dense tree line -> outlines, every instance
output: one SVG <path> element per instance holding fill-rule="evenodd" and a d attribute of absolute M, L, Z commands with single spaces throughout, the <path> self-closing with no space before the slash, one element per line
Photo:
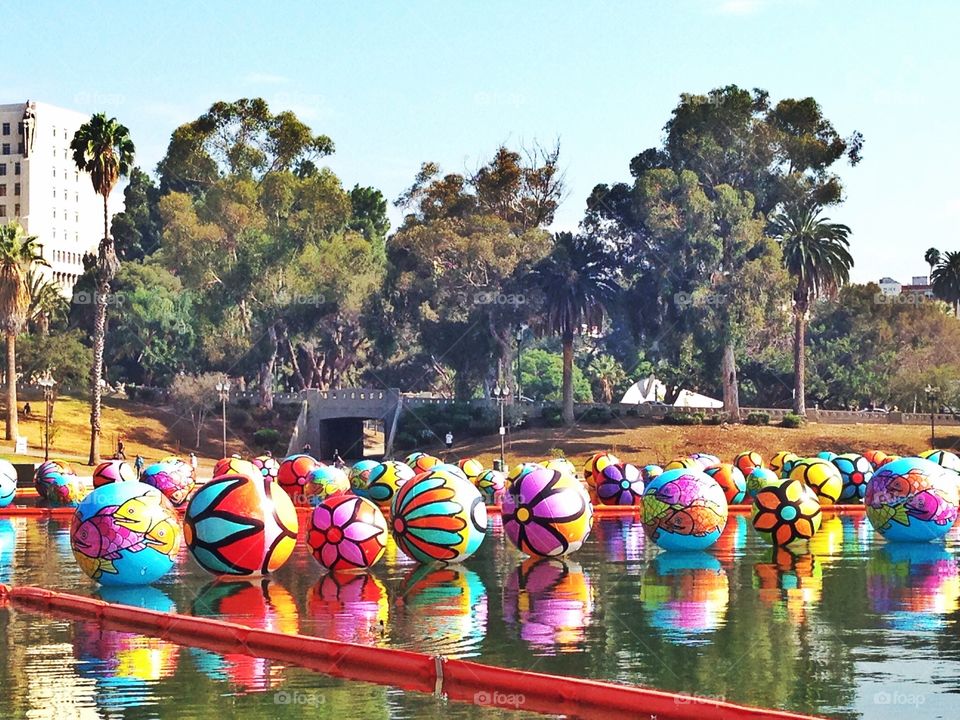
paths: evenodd
<path fill-rule="evenodd" d="M 721 398 L 733 418 L 741 405 L 847 407 L 883 404 L 910 407 L 926 383 L 955 388 L 960 362 L 937 354 L 933 341 L 960 332 L 947 303 L 891 303 L 874 286 L 849 286 L 849 229 L 823 216 L 844 198 L 839 164 L 857 165 L 864 145 L 859 133 L 840 135 L 813 98 L 771 100 L 766 91 L 727 86 L 702 95 L 682 95 L 665 125 L 662 144 L 641 151 L 627 163 L 631 180 L 597 184 L 586 201 L 583 220 L 576 233 L 550 233 L 556 209 L 567 198 L 559 146 L 502 147 L 473 171 L 454 173 L 426 161 L 396 203 L 405 213 L 399 227 L 390 229 L 386 199 L 375 187 L 347 187 L 322 163 L 335 149 L 333 139 L 315 133 L 291 112 L 274 113 L 261 99 L 221 103 L 174 131 L 155 178 L 138 167 L 130 169 L 123 212 L 113 218 L 109 253 L 89 258 L 68 314 L 50 298 L 7 323 L 8 332 L 26 324 L 19 363 L 33 369 L 42 353 L 67 384 L 78 382 L 76 369 L 101 322 L 101 306 L 75 301 L 84 291 L 108 289 L 103 360 L 109 382 L 168 386 L 179 374 L 222 373 L 257 391 L 266 408 L 277 390 L 362 384 L 467 398 L 489 396 L 496 387 L 531 398 L 563 401 L 566 422 L 573 422 L 573 401 L 615 402 L 632 383 L 653 373 L 666 384 L 669 403 L 684 387 Z M 954 253 L 929 255 L 937 294 L 953 306 L 960 296 Z M 52 331 L 63 341 L 54 349 L 42 339 Z M 9 264 L 23 264 L 12 245 Z"/>

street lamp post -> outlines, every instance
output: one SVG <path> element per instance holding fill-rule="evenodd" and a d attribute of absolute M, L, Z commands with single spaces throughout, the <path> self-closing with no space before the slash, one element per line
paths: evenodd
<path fill-rule="evenodd" d="M 48 370 L 37 382 L 43 389 L 45 405 L 44 449 L 44 457 L 45 461 L 49 460 L 49 428 L 52 412 L 53 388 L 56 383 Z"/>
<path fill-rule="evenodd" d="M 222 407 L 222 431 L 223 457 L 227 457 L 227 433 L 226 404 L 229 397 L 230 382 L 225 380 L 217 383 L 216 388 L 218 392 Z"/>
<path fill-rule="evenodd" d="M 528 328 L 524 323 L 518 326 L 515 337 L 517 345 L 516 389 L 517 391 L 517 400 L 518 402 L 522 401 L 521 370 L 522 352 L 522 343 L 524 331 Z"/>
<path fill-rule="evenodd" d="M 930 410 L 931 440 L 931 448 L 935 448 L 935 403 L 940 391 L 940 387 L 934 387 L 929 384 L 924 388 Z"/>
<path fill-rule="evenodd" d="M 505 471 L 505 436 L 506 432 L 504 414 L 504 407 L 508 397 L 510 396 L 510 387 L 497 385 L 493 390 L 492 394 L 499 404 L 500 416 L 500 425 L 499 429 L 500 437 L 500 465 L 501 471 Z"/>

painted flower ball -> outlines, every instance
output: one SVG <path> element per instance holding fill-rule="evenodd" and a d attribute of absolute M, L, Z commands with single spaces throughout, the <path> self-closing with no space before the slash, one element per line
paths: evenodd
<path fill-rule="evenodd" d="M 798 541 L 809 540 L 818 530 L 822 521 L 821 505 L 813 489 L 800 480 L 788 479 L 776 485 L 769 485 L 758 490 L 754 499 L 752 514 L 752 523 L 756 530 L 767 540 L 778 546 L 786 546 Z"/>
<path fill-rule="evenodd" d="M 650 482 L 644 491 L 642 520 L 646 534 L 664 550 L 703 550 L 716 542 L 726 525 L 728 514 L 728 504 L 723 490 L 717 482 L 700 470 L 694 469 L 676 469 L 667 471 Z"/>
<path fill-rule="evenodd" d="M 383 510 L 388 510 L 391 506 L 394 495 L 403 485 L 415 476 L 414 472 L 407 464 L 397 461 L 388 460 L 381 463 L 370 470 L 367 488 L 367 495 L 372 500 Z"/>
<path fill-rule="evenodd" d="M 458 466 L 471 481 L 473 480 L 484 472 L 483 464 L 478 460 L 474 458 L 465 458 L 458 461 Z"/>
<path fill-rule="evenodd" d="M 494 504 L 500 502 L 506 486 L 506 477 L 502 472 L 490 469 L 483 472 L 478 476 L 474 478 L 474 484 L 480 492 L 486 504 Z"/>
<path fill-rule="evenodd" d="M 439 561 L 447 563 L 457 563 L 469 558 L 479 547 L 485 536 L 487 525 L 486 508 L 479 490 L 470 482 L 448 473 L 427 471 L 404 483 L 395 493 L 391 506 L 391 529 L 398 546 L 407 556 L 424 563 Z"/>
<path fill-rule="evenodd" d="M 97 465 L 93 472 L 92 478 L 94 489 L 115 482 L 134 481 L 138 480 L 136 470 L 124 460 L 108 460 Z"/>
<path fill-rule="evenodd" d="M 591 456 L 586 462 L 584 466 L 584 477 L 588 487 L 594 490 L 600 478 L 600 474 L 606 466 L 619 463 L 620 461 L 617 457 L 610 453 L 604 452 L 598 452 Z"/>
<path fill-rule="evenodd" d="M 194 486 L 192 469 L 188 463 L 160 461 L 145 468 L 141 475 L 141 482 L 157 488 L 176 506 L 182 505 L 188 498 Z"/>
<path fill-rule="evenodd" d="M 822 507 L 838 503 L 843 490 L 843 481 L 839 470 L 832 462 L 819 458 L 805 458 L 797 460 L 794 464 L 789 475 L 789 479 L 802 481 L 814 490 Z"/>
<path fill-rule="evenodd" d="M 351 487 L 355 493 L 365 497 L 367 488 L 370 481 L 370 472 L 379 464 L 376 460 L 368 459 L 364 459 L 355 463 L 351 468 L 348 475 Z"/>
<path fill-rule="evenodd" d="M 923 542 L 940 538 L 950 530 L 957 518 L 960 499 L 956 477 L 952 472 L 929 460 L 920 458 L 902 458 L 882 466 L 869 481 L 864 499 L 867 517 L 875 529 L 889 541 Z"/>
<path fill-rule="evenodd" d="M 306 486 L 308 494 L 323 499 L 333 496 L 343 494 L 350 491 L 350 482 L 346 472 L 335 466 L 322 465 L 308 473 Z"/>
<path fill-rule="evenodd" d="M 720 463 L 704 469 L 704 472 L 715 480 L 722 488 L 729 505 L 743 503 L 746 497 L 746 480 L 742 472 L 735 465 L 728 463 Z"/>
<path fill-rule="evenodd" d="M 342 494 L 326 498 L 313 510 L 306 540 L 313 556 L 320 565 L 333 572 L 364 570 L 374 565 L 383 556 L 388 535 L 387 523 L 380 509 L 370 500 L 354 495 Z"/>
<path fill-rule="evenodd" d="M 254 458 L 250 461 L 263 477 L 268 478 L 272 480 L 276 480 L 278 476 L 280 463 L 273 457 L 269 455 L 262 455 Z"/>
<path fill-rule="evenodd" d="M 760 453 L 753 451 L 745 451 L 738 454 L 734 457 L 733 463 L 741 472 L 746 477 L 757 467 L 766 467 L 765 461 Z"/>
<path fill-rule="evenodd" d="M 755 497 L 757 492 L 764 487 L 781 484 L 784 480 L 771 469 L 763 467 L 757 467 L 745 478 L 747 494 L 751 500 Z"/>
<path fill-rule="evenodd" d="M 39 465 L 35 472 L 34 479 L 35 488 L 42 499 L 53 505 L 76 505 L 82 498 L 82 490 L 79 479 L 70 465 L 64 461 L 50 460 Z"/>
<path fill-rule="evenodd" d="M 932 449 L 920 453 L 919 457 L 929 460 L 947 469 L 960 473 L 960 456 L 948 450 Z"/>
<path fill-rule="evenodd" d="M 788 451 L 780 451 L 773 456 L 769 463 L 769 468 L 783 478 L 788 477 L 794 461 L 801 459 L 795 453 Z"/>
<path fill-rule="evenodd" d="M 309 474 L 322 465 L 310 455 L 304 454 L 297 454 L 288 457 L 283 460 L 278 468 L 277 481 L 282 489 L 291 497 L 302 502 L 306 495 L 306 486 Z"/>
<path fill-rule="evenodd" d="M 274 572 L 286 562 L 295 547 L 299 525 L 296 509 L 291 499 L 277 483 L 266 478 L 235 474 L 214 478 L 199 488 L 189 501 L 184 517 L 184 539 L 190 552 L 199 565 L 214 575 L 257 576 Z"/>
<path fill-rule="evenodd" d="M 566 555 L 579 549 L 588 537 L 592 528 L 593 508 L 579 481 L 561 473 L 543 468 L 536 468 L 523 475 L 509 486 L 502 503 L 502 514 L 505 533 L 512 544 L 527 555 L 548 557 Z"/>
<path fill-rule="evenodd" d="M 13 501 L 15 497 L 17 486 L 17 475 L 15 467 L 8 461 L 4 459 L 0 459 L 0 508 L 9 506 Z"/>
<path fill-rule="evenodd" d="M 864 457 L 855 453 L 847 453 L 836 456 L 832 461 L 840 473 L 843 484 L 843 488 L 840 495 L 839 502 L 844 503 L 858 502 L 863 499 L 869 482 L 873 475 L 874 469 L 870 462 Z"/>
<path fill-rule="evenodd" d="M 70 532 L 70 542 L 76 561 L 85 574 L 103 585 L 145 585 L 156 581 L 172 568 L 180 548 L 181 532 L 176 512 L 166 497 L 154 487 L 136 481 L 108 483 L 93 490 L 79 505 L 73 519 Z"/>
<path fill-rule="evenodd" d="M 636 466 L 629 462 L 606 466 L 601 473 L 601 479 L 596 487 L 597 495 L 601 503 L 606 505 L 635 506 L 640 505 L 645 485 L 642 471 Z"/>
<path fill-rule="evenodd" d="M 680 470 L 685 469 L 694 470 L 698 470 L 702 469 L 702 465 L 695 458 L 689 457 L 679 457 L 672 460 L 663 466 L 664 471 Z"/>

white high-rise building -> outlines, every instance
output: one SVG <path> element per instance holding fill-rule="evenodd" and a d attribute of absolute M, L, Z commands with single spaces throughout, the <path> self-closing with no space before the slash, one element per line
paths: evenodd
<path fill-rule="evenodd" d="M 41 271 L 59 283 L 65 295 L 72 294 L 73 285 L 83 272 L 82 259 L 85 253 L 96 252 L 103 233 L 103 199 L 94 192 L 89 175 L 76 171 L 69 145 L 75 133 L 90 118 L 86 114 L 38 102 L 29 101 L 24 103 L 0 104 L 0 224 L 18 220 L 29 235 L 37 236 L 43 257 L 50 267 Z"/>

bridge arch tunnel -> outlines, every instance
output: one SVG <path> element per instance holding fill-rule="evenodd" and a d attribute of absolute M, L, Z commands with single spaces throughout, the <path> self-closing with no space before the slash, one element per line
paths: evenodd
<path fill-rule="evenodd" d="M 365 426 L 368 419 L 355 417 L 322 418 L 319 422 L 318 435 L 319 443 L 314 448 L 314 455 L 324 461 L 333 459 L 336 452 L 344 459 L 362 459 L 365 455 Z M 375 454 L 382 455 L 382 451 Z"/>
<path fill-rule="evenodd" d="M 375 423 L 383 432 L 383 450 L 371 448 L 370 457 L 389 456 L 392 451 L 392 443 L 402 402 L 399 389 L 344 388 L 329 390 L 309 389 L 300 394 L 301 411 L 289 444 L 288 453 L 301 452 L 304 446 L 310 444 L 312 455 L 324 461 L 331 460 L 337 450 L 344 460 L 358 459 L 365 456 L 365 423 Z"/>

